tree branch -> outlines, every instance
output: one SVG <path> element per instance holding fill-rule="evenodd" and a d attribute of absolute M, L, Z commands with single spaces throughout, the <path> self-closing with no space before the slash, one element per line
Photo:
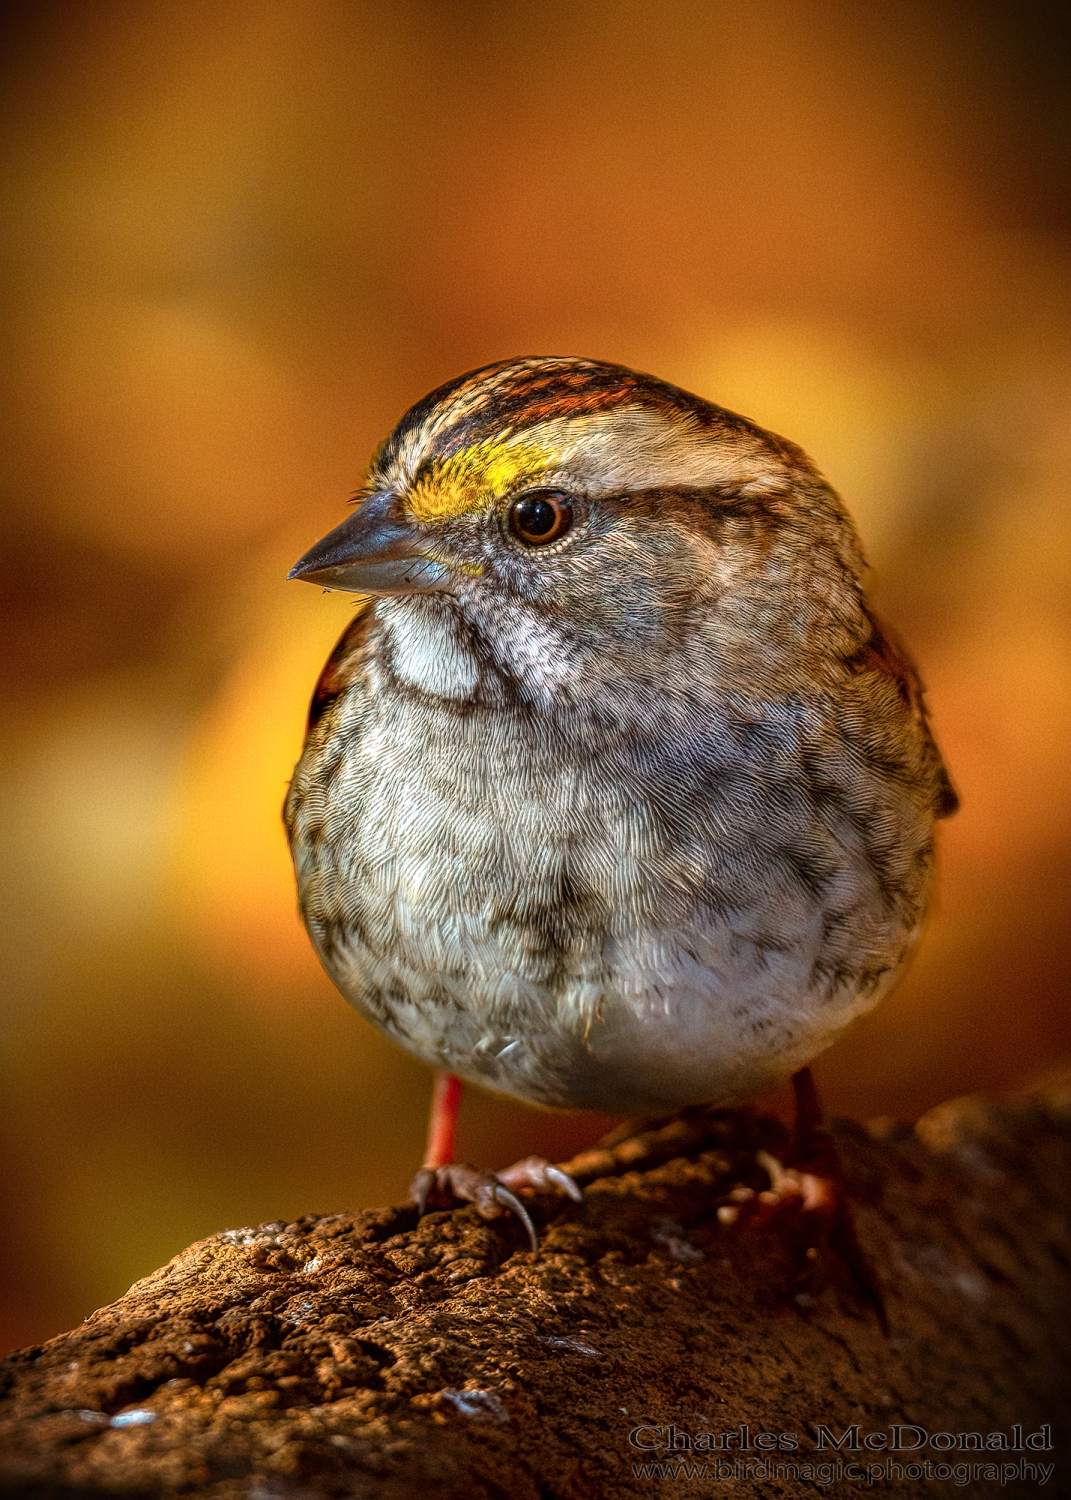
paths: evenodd
<path fill-rule="evenodd" d="M 186 1494 L 283 1500 L 325 1495 L 395 1500 L 418 1495 L 548 1500 L 554 1497 L 651 1496 L 670 1477 L 674 1497 L 711 1496 L 736 1472 L 739 1495 L 813 1496 L 825 1483 L 814 1467 L 826 1463 L 972 1464 L 971 1496 L 1035 1491 L 1024 1463 L 1057 1465 L 1048 1493 L 1067 1493 L 1066 1431 L 1068 1272 L 1071 1248 L 1065 1189 L 1071 1177 L 1071 1088 L 1010 1101 L 954 1100 L 910 1127 L 835 1123 L 860 1241 L 884 1293 L 891 1331 L 886 1339 L 848 1271 L 828 1249 L 803 1258 L 777 1227 L 719 1223 L 713 1202 L 735 1184 L 768 1185 L 755 1153 L 787 1149 L 781 1125 L 745 1112 L 696 1110 L 578 1157 L 566 1167 L 587 1189 L 583 1206 L 537 1200 L 543 1252 L 535 1264 L 512 1217 L 485 1222 L 470 1207 L 417 1220 L 411 1208 L 389 1208 L 226 1232 L 194 1245 L 70 1333 L 12 1356 L 3 1366 L 0 1484 L 6 1496 L 90 1497 Z M 932 1433 L 1003 1434 L 1006 1448 L 924 1447 L 913 1453 L 876 1446 L 898 1426 Z M 834 1494 L 857 1492 L 834 1472 Z M 1054 1449 L 1037 1445 L 1045 1423 Z"/>

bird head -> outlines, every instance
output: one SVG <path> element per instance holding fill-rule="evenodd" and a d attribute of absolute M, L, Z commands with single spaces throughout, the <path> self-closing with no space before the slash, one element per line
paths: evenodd
<path fill-rule="evenodd" d="M 791 678 L 803 657 L 850 653 L 862 637 L 862 560 L 855 533 L 841 503 L 799 448 L 747 420 L 664 382 L 615 365 L 574 358 L 528 358 L 495 363 L 448 382 L 411 408 L 376 453 L 356 511 L 304 555 L 288 576 L 336 589 L 409 599 L 415 608 L 457 611 L 494 644 L 513 641 L 513 655 L 555 654 L 596 673 L 654 671 L 681 653 L 703 652 L 727 686 L 765 674 Z"/>

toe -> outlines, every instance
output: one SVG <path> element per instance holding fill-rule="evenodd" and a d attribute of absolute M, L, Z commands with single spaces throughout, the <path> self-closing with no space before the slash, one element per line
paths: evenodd
<path fill-rule="evenodd" d="M 531 1156 L 497 1173 L 481 1170 L 466 1164 L 451 1164 L 435 1168 L 422 1168 L 413 1179 L 408 1193 L 422 1216 L 430 1206 L 448 1206 L 452 1200 L 470 1201 L 484 1218 L 491 1219 L 504 1209 L 514 1214 L 525 1228 L 534 1255 L 538 1254 L 538 1240 L 533 1222 L 527 1208 L 515 1190 L 528 1189 L 564 1194 L 577 1203 L 583 1202 L 581 1189 L 571 1176 L 541 1157 Z"/>
<path fill-rule="evenodd" d="M 510 1188 L 530 1187 L 536 1190 L 562 1192 L 577 1203 L 582 1202 L 582 1193 L 577 1183 L 566 1173 L 539 1156 L 530 1156 L 497 1173 L 498 1180 Z"/>
<path fill-rule="evenodd" d="M 515 1214 L 525 1228 L 534 1255 L 538 1254 L 538 1238 L 531 1218 L 523 1203 L 497 1174 L 465 1165 L 456 1164 L 439 1169 L 438 1178 L 440 1187 L 448 1188 L 456 1198 L 473 1203 L 481 1217 L 492 1219 L 504 1208 Z"/>
<path fill-rule="evenodd" d="M 437 1183 L 437 1175 L 435 1171 L 429 1168 L 421 1168 L 414 1177 L 409 1187 L 409 1194 L 410 1198 L 417 1208 L 419 1216 L 423 1216 L 427 1210 L 429 1197 Z"/>

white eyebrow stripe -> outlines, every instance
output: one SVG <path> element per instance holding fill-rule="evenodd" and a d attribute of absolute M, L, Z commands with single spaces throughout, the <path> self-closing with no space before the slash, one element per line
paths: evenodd
<path fill-rule="evenodd" d="M 558 468 L 582 481 L 591 494 L 629 492 L 668 486 L 688 488 L 738 487 L 750 483 L 786 482 L 785 461 L 756 434 L 713 428 L 707 429 L 685 414 L 672 419 L 651 408 L 627 407 L 576 418 L 558 419 L 524 429 L 517 439 L 556 452 Z"/>
<path fill-rule="evenodd" d="M 787 461 L 761 430 L 712 423 L 708 428 L 688 412 L 667 412 L 639 404 L 574 416 L 563 416 L 518 428 L 506 438 L 500 451 L 507 454 L 511 448 L 543 451 L 547 457 L 547 473 L 575 479 L 593 496 L 669 486 L 702 489 L 717 487 L 763 491 L 782 487 L 790 478 Z M 407 434 L 383 478 L 383 486 L 402 491 L 411 487 L 443 424 L 442 412 L 422 428 Z"/>

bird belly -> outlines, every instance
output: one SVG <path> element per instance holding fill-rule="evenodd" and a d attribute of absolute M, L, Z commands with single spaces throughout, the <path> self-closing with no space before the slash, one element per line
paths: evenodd
<path fill-rule="evenodd" d="M 686 936 L 665 933 L 629 940 L 611 967 L 592 954 L 590 967 L 551 987 L 499 954 L 499 966 L 467 965 L 461 975 L 448 966 L 419 968 L 377 958 L 360 944 L 335 950 L 325 962 L 338 987 L 365 1015 L 401 1045 L 431 1065 L 447 1069 L 475 1083 L 537 1105 L 630 1114 L 663 1113 L 691 1103 L 736 1104 L 776 1085 L 832 1044 L 879 1000 L 896 974 L 908 943 L 902 945 L 877 983 L 866 987 L 843 982 L 834 994 L 816 982 L 814 949 L 758 958 L 727 929 Z"/>
<path fill-rule="evenodd" d="M 626 1114 L 667 1112 L 690 1102 L 735 1103 L 775 1085 L 831 1044 L 884 994 L 913 941 L 930 880 L 929 825 L 905 807 L 915 858 L 909 899 L 889 901 L 854 825 L 826 827 L 775 785 L 729 799 L 713 776 L 675 783 L 674 798 L 638 787 L 629 765 L 537 760 L 532 745 L 482 724 L 421 713 L 336 738 L 349 746 L 339 765 L 308 767 L 308 786 L 330 785 L 330 805 L 296 776 L 292 834 L 304 918 L 324 966 L 343 994 L 376 1025 L 418 1058 L 490 1088 L 538 1105 Z M 814 868 L 800 874 L 800 848 Z"/>

